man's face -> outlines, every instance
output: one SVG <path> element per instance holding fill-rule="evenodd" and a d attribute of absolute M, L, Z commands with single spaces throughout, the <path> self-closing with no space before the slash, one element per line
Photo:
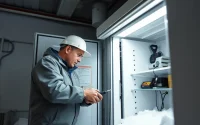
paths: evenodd
<path fill-rule="evenodd" d="M 65 50 L 67 51 L 66 54 L 67 54 L 66 59 L 67 63 L 69 67 L 74 67 L 77 63 L 81 62 L 82 56 L 83 58 L 84 51 L 83 51 L 79 49 L 73 48 L 71 46 L 67 46 L 69 47 Z"/>

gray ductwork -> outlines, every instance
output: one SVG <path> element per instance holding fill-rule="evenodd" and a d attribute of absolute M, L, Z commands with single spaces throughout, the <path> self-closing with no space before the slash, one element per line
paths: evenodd
<path fill-rule="evenodd" d="M 92 8 L 92 26 L 97 28 L 101 23 L 105 21 L 107 13 L 107 7 L 105 2 L 98 2 L 94 4 Z"/>

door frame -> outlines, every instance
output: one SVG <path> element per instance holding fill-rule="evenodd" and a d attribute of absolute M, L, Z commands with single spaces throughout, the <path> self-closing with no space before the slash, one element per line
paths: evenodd
<path fill-rule="evenodd" d="M 97 45 L 97 50 L 98 48 L 97 53 L 97 89 L 101 91 L 102 91 L 102 42 L 101 42 L 97 40 L 83 39 L 87 42 L 92 43 L 96 43 Z M 44 36 L 58 38 L 65 39 L 66 37 L 67 36 L 54 35 L 50 34 L 40 33 L 36 32 L 35 35 L 35 39 L 33 47 L 33 52 L 34 50 L 33 57 L 33 62 L 32 67 L 34 67 L 37 62 L 36 63 L 37 59 L 37 55 L 38 41 L 39 36 Z M 102 125 L 102 103 L 98 103 L 97 106 L 97 125 Z"/>

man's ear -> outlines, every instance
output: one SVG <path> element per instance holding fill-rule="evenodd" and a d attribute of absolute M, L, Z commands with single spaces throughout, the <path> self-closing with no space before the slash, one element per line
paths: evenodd
<path fill-rule="evenodd" d="M 71 46 L 66 46 L 65 51 L 66 54 L 70 52 L 71 52 L 72 48 Z"/>

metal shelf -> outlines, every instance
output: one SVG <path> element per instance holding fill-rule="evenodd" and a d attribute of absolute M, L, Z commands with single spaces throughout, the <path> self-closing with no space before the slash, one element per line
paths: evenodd
<path fill-rule="evenodd" d="M 155 75 L 155 74 L 159 76 L 165 76 L 171 73 L 171 67 L 165 67 L 163 68 L 154 69 L 150 70 L 142 71 L 131 74 L 133 76 L 150 77 L 154 77 Z"/>
<path fill-rule="evenodd" d="M 134 91 L 171 91 L 173 89 L 171 88 L 160 88 L 146 89 L 139 88 L 137 89 L 132 89 L 132 93 Z"/>

